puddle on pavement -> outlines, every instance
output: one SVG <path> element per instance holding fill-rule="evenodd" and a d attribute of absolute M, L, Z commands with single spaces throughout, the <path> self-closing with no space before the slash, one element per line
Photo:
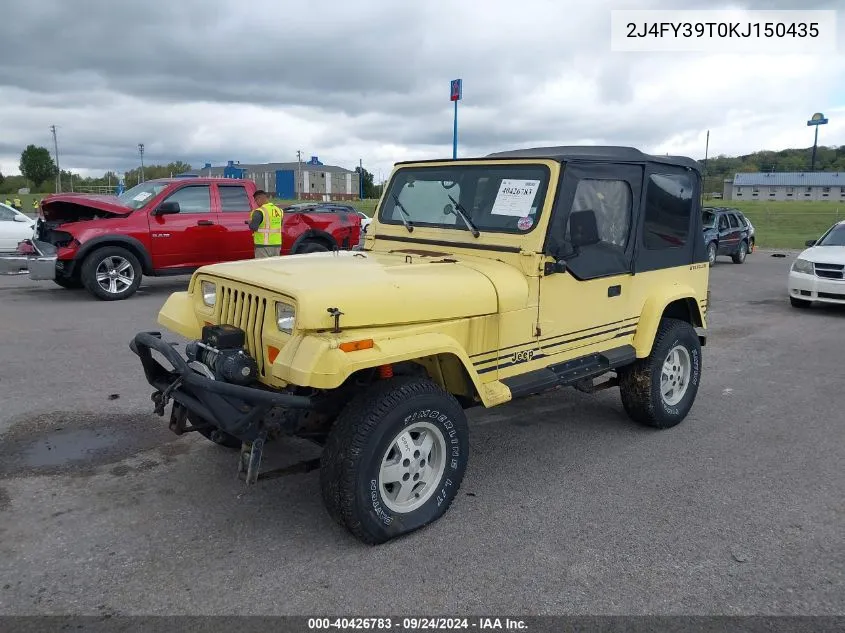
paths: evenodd
<path fill-rule="evenodd" d="M 180 439 L 170 432 L 165 421 L 160 417 L 147 414 L 134 415 L 75 412 L 51 412 L 46 414 L 22 416 L 13 421 L 8 431 L 0 437 L 0 479 L 35 474 L 40 475 L 55 474 L 92 475 L 99 467 L 121 461 L 143 451 L 166 446 Z"/>
<path fill-rule="evenodd" d="M 59 431 L 47 437 L 36 441 L 22 454 L 22 460 L 25 465 L 36 468 L 62 465 L 74 461 L 83 460 L 89 458 L 98 451 L 112 446 L 120 440 L 120 435 L 107 436 L 101 432 L 82 429 L 84 430 L 73 430 Z"/>

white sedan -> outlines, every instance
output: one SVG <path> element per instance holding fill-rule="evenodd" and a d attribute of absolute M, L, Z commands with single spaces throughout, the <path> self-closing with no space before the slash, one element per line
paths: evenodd
<path fill-rule="evenodd" d="M 369 216 L 368 216 L 362 211 L 358 210 L 357 213 L 361 220 L 361 232 L 366 234 L 367 229 L 373 219 Z"/>
<path fill-rule="evenodd" d="M 20 241 L 28 238 L 32 238 L 36 221 L 28 216 L 7 205 L 0 203 L 0 252 L 15 252 Z"/>
<path fill-rule="evenodd" d="M 788 294 L 792 306 L 799 308 L 807 308 L 814 302 L 845 305 L 845 221 L 841 221 L 830 228 L 820 239 L 807 241 L 808 248 L 801 253 L 792 264 L 788 279 Z"/>

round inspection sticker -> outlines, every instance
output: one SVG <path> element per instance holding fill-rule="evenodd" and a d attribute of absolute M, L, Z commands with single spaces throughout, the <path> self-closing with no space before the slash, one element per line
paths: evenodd
<path fill-rule="evenodd" d="M 526 230 L 530 229 L 533 225 L 533 218 L 527 216 L 525 217 L 521 217 L 518 221 L 517 225 L 519 230 Z"/>

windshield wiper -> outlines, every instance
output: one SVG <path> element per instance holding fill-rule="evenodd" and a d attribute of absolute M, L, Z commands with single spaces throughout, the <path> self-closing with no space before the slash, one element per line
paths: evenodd
<path fill-rule="evenodd" d="M 478 229 L 470 219 L 462 205 L 451 196 L 451 194 L 447 194 L 448 198 L 452 201 L 456 215 L 459 215 L 465 223 L 467 227 L 476 239 L 481 235 Z"/>
<path fill-rule="evenodd" d="M 411 218 L 411 216 L 399 200 L 397 195 L 395 193 L 391 193 L 396 205 L 399 207 L 403 214 L 409 218 Z M 401 219 L 408 232 L 413 232 L 413 223 L 400 216 Z"/>

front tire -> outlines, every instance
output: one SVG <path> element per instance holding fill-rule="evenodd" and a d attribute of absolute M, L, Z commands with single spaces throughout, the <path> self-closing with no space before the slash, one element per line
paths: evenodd
<path fill-rule="evenodd" d="M 711 266 L 715 265 L 716 260 L 717 256 L 717 246 L 715 242 L 710 242 L 707 247 L 708 260 L 710 265 Z"/>
<path fill-rule="evenodd" d="M 747 242 L 743 240 L 740 244 L 738 248 L 737 252 L 732 255 L 732 261 L 736 264 L 740 264 L 744 263 L 748 253 L 748 246 Z"/>
<path fill-rule="evenodd" d="M 98 299 L 109 301 L 126 299 L 136 292 L 141 283 L 142 271 L 140 263 L 135 255 L 125 248 L 116 246 L 108 246 L 96 250 L 87 257 L 83 263 L 81 271 L 81 280 L 87 290 Z"/>
<path fill-rule="evenodd" d="M 402 376 L 377 382 L 347 405 L 334 424 L 321 457 L 321 490 L 326 509 L 333 519 L 366 544 L 380 544 L 428 525 L 443 516 L 456 496 L 467 466 L 469 446 L 468 426 L 463 409 L 454 397 L 426 378 Z"/>
<path fill-rule="evenodd" d="M 693 405 L 699 386 L 701 374 L 701 347 L 699 339 L 690 323 L 675 319 L 661 319 L 650 355 L 619 371 L 620 390 L 623 407 L 630 418 L 636 422 L 659 429 L 671 428 L 683 421 Z"/>

